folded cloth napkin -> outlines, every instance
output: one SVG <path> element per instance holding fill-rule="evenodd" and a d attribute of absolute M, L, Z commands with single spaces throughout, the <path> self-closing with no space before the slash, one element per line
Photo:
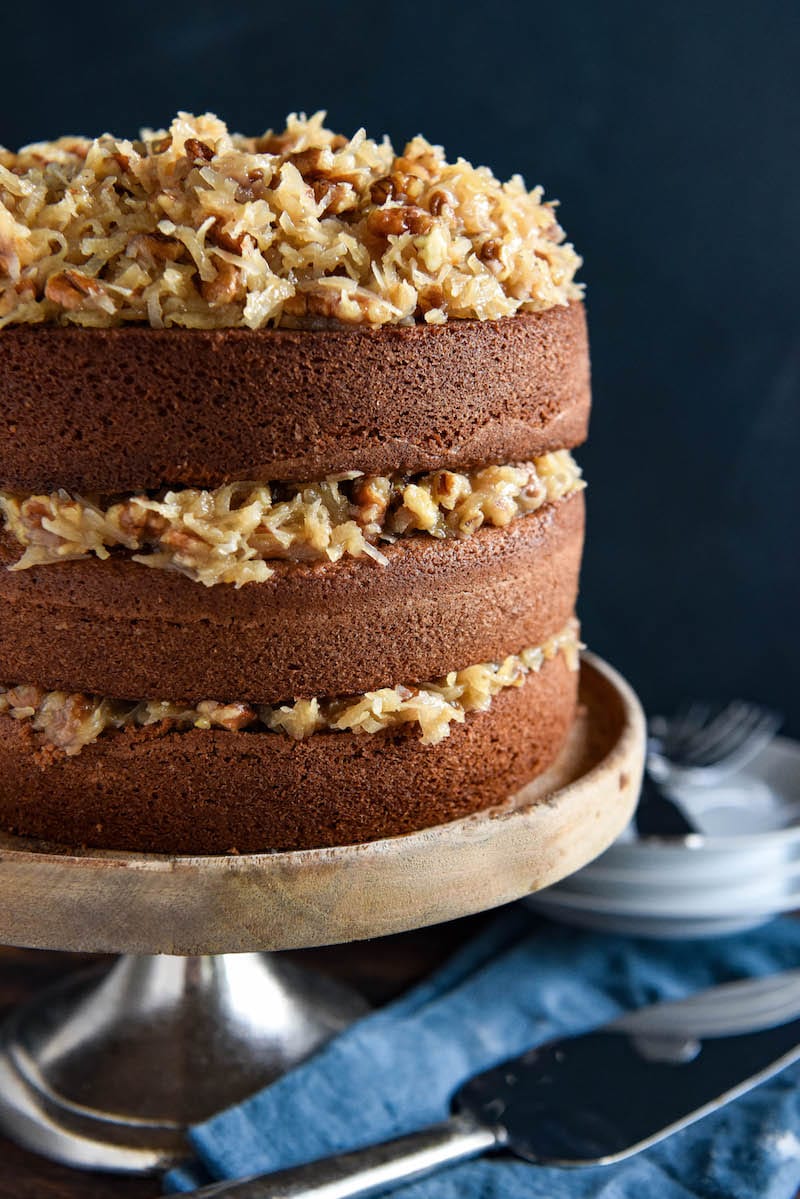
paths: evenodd
<path fill-rule="evenodd" d="M 210 1179 L 233 1178 L 280 1168 L 407 1132 L 446 1117 L 452 1093 L 464 1079 L 539 1042 L 600 1025 L 626 1010 L 738 978 L 761 975 L 800 966 L 800 920 L 780 919 L 757 931 L 718 940 L 661 943 L 538 925 L 523 906 L 506 909 L 495 922 L 427 981 L 396 1002 L 356 1023 L 307 1061 L 252 1098 L 193 1129 L 191 1137 L 199 1162 L 167 1176 L 167 1189 L 186 1190 Z M 792 1067 L 720 1111 L 643 1153 L 617 1165 L 574 1170 L 538 1167 L 500 1156 L 459 1164 L 393 1192 L 403 1199 L 577 1199 L 600 1196 L 604 1199 L 720 1199 L 792 1199 L 800 1184 L 800 1067 Z"/>

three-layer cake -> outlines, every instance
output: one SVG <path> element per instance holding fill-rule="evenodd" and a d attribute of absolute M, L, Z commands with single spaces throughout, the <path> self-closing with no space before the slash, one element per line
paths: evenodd
<path fill-rule="evenodd" d="M 0 827 L 57 842 L 160 852 L 242 852 L 339 844 L 408 832 L 500 803 L 552 762 L 564 741 L 576 703 L 578 634 L 574 614 L 583 532 L 582 481 L 569 450 L 585 438 L 589 407 L 588 350 L 574 255 L 546 202 L 516 179 L 506 185 L 416 138 L 401 156 L 359 134 L 347 141 L 312 121 L 292 118 L 282 134 L 233 138 L 217 119 L 182 117 L 141 141 L 67 139 L 0 155 L 0 712 Z"/>

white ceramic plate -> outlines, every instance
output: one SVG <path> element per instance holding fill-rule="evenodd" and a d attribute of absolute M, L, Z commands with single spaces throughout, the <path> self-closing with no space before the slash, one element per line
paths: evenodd
<path fill-rule="evenodd" d="M 778 895 L 773 887 L 766 886 L 737 893 L 737 888 L 733 886 L 720 893 L 712 891 L 703 900 L 698 896 L 685 897 L 681 891 L 668 901 L 654 901 L 648 898 L 636 898 L 632 899 L 574 891 L 559 884 L 531 897 L 534 903 L 541 897 L 552 898 L 560 907 L 650 918 L 683 919 L 694 917 L 717 919 L 743 916 L 751 912 L 755 914 L 775 914 L 800 908 L 800 890 L 788 889 Z"/>
<path fill-rule="evenodd" d="M 636 935 L 670 938 L 718 935 L 755 927 L 781 912 L 800 907 L 800 743 L 778 737 L 744 770 L 715 788 L 705 788 L 698 802 L 696 788 L 691 794 L 674 792 L 692 811 L 702 833 L 685 839 L 636 841 L 628 832 L 596 861 L 554 887 L 530 897 L 532 908 L 567 923 Z"/>
<path fill-rule="evenodd" d="M 558 922 L 598 931 L 657 939 L 688 939 L 723 936 L 759 927 L 772 919 L 775 913 L 715 919 L 692 918 L 686 919 L 638 917 L 561 908 L 555 901 L 541 904 L 536 897 L 532 897 L 530 904 L 535 910 Z"/>
<path fill-rule="evenodd" d="M 750 763 L 741 771 L 713 787 L 694 788 L 676 787 L 671 790 L 672 797 L 684 804 L 696 821 L 706 848 L 724 848 L 745 838 L 750 843 L 766 844 L 800 842 L 800 743 L 790 739 L 777 737 Z"/>

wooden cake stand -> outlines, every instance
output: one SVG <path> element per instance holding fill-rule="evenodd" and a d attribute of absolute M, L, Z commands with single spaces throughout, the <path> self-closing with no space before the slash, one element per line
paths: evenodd
<path fill-rule="evenodd" d="M 639 790 L 645 746 L 645 720 L 635 695 L 619 674 L 595 656 L 586 655 L 582 663 L 579 713 L 564 750 L 553 767 L 499 809 L 404 836 L 354 846 L 242 856 L 180 857 L 86 850 L 80 852 L 0 835 L 0 944 L 123 954 L 112 968 L 79 973 L 15 1011 L 0 1029 L 0 1129 L 29 1148 L 77 1167 L 151 1173 L 187 1155 L 186 1128 L 270 1082 L 366 1010 L 363 1001 L 351 991 L 265 952 L 378 937 L 460 917 L 509 902 L 569 875 L 603 851 L 629 821 Z"/>

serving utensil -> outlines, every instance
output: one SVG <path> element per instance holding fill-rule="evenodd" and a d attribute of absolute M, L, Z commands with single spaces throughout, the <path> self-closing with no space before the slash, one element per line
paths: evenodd
<path fill-rule="evenodd" d="M 773 739 L 782 722 L 782 716 L 773 710 L 757 704 L 736 700 L 721 707 L 695 701 L 687 705 L 672 719 L 654 718 L 650 723 L 648 745 L 648 768 L 652 776 L 662 784 L 688 783 L 699 786 L 714 784 L 745 766 Z"/>
<path fill-rule="evenodd" d="M 648 773 L 646 767 L 642 782 L 642 786 L 634 818 L 636 832 L 639 838 L 650 837 L 686 837 L 698 831 L 689 820 L 680 805 L 667 795 L 663 789 Z"/>
<path fill-rule="evenodd" d="M 634 820 L 639 837 L 686 837 L 698 831 L 692 812 L 668 794 L 667 788 L 683 785 L 700 788 L 715 784 L 748 764 L 774 737 L 783 720 L 777 712 L 759 705 L 737 700 L 722 707 L 695 701 L 685 706 L 672 718 L 655 717 L 650 722 L 645 776 Z"/>
<path fill-rule="evenodd" d="M 502 1150 L 539 1165 L 579 1167 L 619 1162 L 712 1112 L 800 1058 L 800 969 L 767 978 L 719 986 L 682 1000 L 640 1009 L 595 1031 L 546 1043 L 467 1081 L 455 1094 L 451 1119 L 391 1141 L 248 1180 L 216 1183 L 191 1193 L 199 1199 L 333 1199 L 376 1194 L 455 1162 Z"/>

